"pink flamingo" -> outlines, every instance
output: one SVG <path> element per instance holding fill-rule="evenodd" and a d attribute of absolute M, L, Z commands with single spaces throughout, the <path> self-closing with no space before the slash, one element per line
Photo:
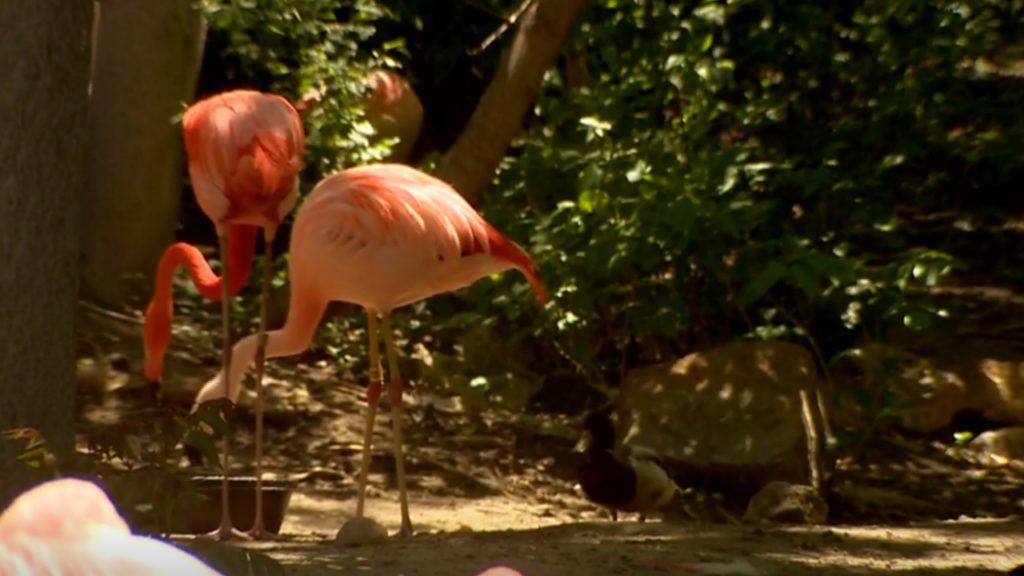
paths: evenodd
<path fill-rule="evenodd" d="M 399 138 L 386 159 L 387 162 L 403 162 L 408 159 L 413 150 L 422 125 L 424 112 L 421 102 L 410 84 L 400 75 L 395 72 L 384 70 L 376 70 L 365 79 L 371 90 L 364 106 L 366 116 L 375 129 L 377 138 Z"/>
<path fill-rule="evenodd" d="M 184 551 L 166 542 L 133 534 L 103 491 L 93 483 L 73 478 L 65 478 L 44 483 L 20 495 L 0 516 L 0 575 L 71 576 L 109 576 L 135 574 L 177 576 L 184 574 L 199 576 L 222 576 L 218 572 Z"/>
<path fill-rule="evenodd" d="M 388 70 L 376 70 L 369 73 L 364 79 L 364 83 L 369 89 L 369 95 L 361 102 L 366 118 L 375 129 L 374 141 L 384 138 L 398 138 L 385 162 L 405 162 L 409 157 L 415 145 L 422 126 L 424 112 L 422 104 L 413 88 L 405 78 L 396 72 Z M 326 94 L 326 88 L 321 87 L 308 90 L 296 104 L 296 108 L 302 113 L 308 113 L 319 104 Z"/>
<path fill-rule="evenodd" d="M 172 315 L 171 280 L 177 267 L 183 264 L 204 297 L 222 302 L 222 363 L 225 369 L 231 364 L 230 299 L 243 285 L 251 269 L 257 227 L 263 229 L 265 259 L 262 284 L 259 341 L 263 343 L 266 330 L 267 302 L 273 253 L 272 245 L 279 224 L 296 204 L 305 137 L 299 113 L 281 96 L 245 90 L 239 90 L 215 95 L 195 103 L 185 112 L 183 124 L 191 180 L 198 204 L 216 226 L 222 258 L 227 262 L 220 279 L 216 277 L 199 251 L 184 243 L 173 244 L 161 258 L 154 297 L 147 309 L 145 332 L 146 356 L 146 377 L 152 383 L 158 383 L 162 376 L 162 360 L 170 339 Z M 225 434 L 223 449 L 222 523 L 212 535 L 216 538 L 245 537 L 231 523 L 228 500 L 228 468 L 229 440 Z M 261 344 L 257 359 L 257 430 L 259 439 L 262 429 L 262 375 L 263 357 Z M 248 536 L 260 539 L 266 535 L 261 514 Z M 258 484 L 262 471 L 262 445 L 257 440 L 256 451 Z"/>
<path fill-rule="evenodd" d="M 196 247 L 184 242 L 177 242 L 165 250 L 158 264 L 154 295 L 146 310 L 144 332 L 144 373 L 153 393 L 157 394 L 162 380 L 164 358 L 172 337 L 173 306 L 172 291 L 174 274 L 180 266 L 184 268 L 201 296 L 207 300 L 218 301 L 222 299 L 222 278 L 216 275 L 203 255 Z M 228 294 L 233 297 L 238 293 L 247 280 L 252 267 L 257 235 L 257 227 L 228 225 L 228 241 L 229 253 L 224 264 L 230 272 L 224 276 L 230 278 Z"/>
<path fill-rule="evenodd" d="M 406 491 L 402 436 L 402 383 L 390 325 L 390 313 L 397 308 L 448 291 L 464 287 L 485 276 L 516 268 L 527 277 L 541 302 L 548 298 L 534 271 L 534 264 L 526 252 L 489 225 L 468 203 L 449 186 L 438 179 L 402 164 L 379 164 L 348 169 L 319 182 L 298 211 L 291 231 L 289 268 L 291 287 L 288 316 L 283 328 L 267 333 L 266 357 L 297 355 L 308 348 L 329 301 L 351 302 L 366 308 L 368 320 L 370 382 L 367 391 L 368 408 L 365 425 L 356 517 L 362 519 L 374 421 L 383 379 L 379 350 L 377 315 L 381 318 L 389 369 L 395 458 L 401 509 L 401 536 L 412 535 Z M 249 335 L 234 345 L 235 364 L 206 383 L 197 395 L 196 404 L 223 397 L 237 402 L 244 373 L 256 354 L 257 335 Z"/>

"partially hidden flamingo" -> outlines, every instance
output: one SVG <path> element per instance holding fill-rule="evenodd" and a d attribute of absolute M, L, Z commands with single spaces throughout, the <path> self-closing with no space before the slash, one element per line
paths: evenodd
<path fill-rule="evenodd" d="M 64 478 L 44 483 L 18 496 L 0 517 L 0 574 L 7 576 L 115 576 L 127 575 L 168 576 L 221 576 L 221 574 L 190 554 L 166 542 L 133 534 L 105 493 L 93 483 L 75 478 Z"/>
<path fill-rule="evenodd" d="M 267 333 L 266 357 L 296 355 L 309 348 L 317 326 L 329 302 L 340 301 L 360 305 L 368 311 L 369 381 L 356 518 L 362 520 L 374 422 L 383 384 L 378 338 L 378 314 L 382 325 L 391 380 L 389 394 L 392 416 L 396 470 L 400 494 L 401 522 L 400 536 L 412 535 L 406 490 L 402 435 L 402 382 L 389 320 L 392 310 L 440 293 L 462 288 L 485 276 L 516 268 L 526 276 L 541 303 L 549 299 L 535 272 L 535 265 L 527 253 L 488 224 L 459 194 L 443 181 L 402 164 L 377 164 L 348 169 L 322 180 L 306 199 L 297 214 L 291 231 L 289 270 L 291 285 L 288 315 L 283 328 Z M 234 345 L 235 363 L 205 384 L 196 397 L 196 404 L 226 396 L 232 401 L 237 401 L 245 371 L 257 353 L 258 335 L 249 335 Z"/>
<path fill-rule="evenodd" d="M 376 70 L 367 77 L 366 82 L 370 88 L 370 93 L 364 104 L 366 117 L 375 129 L 376 138 L 398 138 L 384 162 L 405 162 L 411 155 L 422 126 L 424 109 L 417 95 L 407 80 L 396 72 L 385 70 Z"/>
<path fill-rule="evenodd" d="M 146 377 L 152 384 L 161 381 L 163 357 L 170 340 L 173 311 L 171 281 L 177 266 L 184 265 L 203 297 L 222 302 L 222 364 L 225 370 L 231 364 L 230 298 L 240 290 L 251 270 L 257 228 L 263 230 L 265 257 L 261 293 L 259 341 L 263 343 L 266 330 L 267 303 L 273 255 L 272 245 L 278 226 L 296 204 L 305 137 L 300 116 L 291 103 L 282 96 L 247 90 L 236 90 L 215 95 L 193 104 L 185 112 L 183 126 L 191 180 L 198 204 L 216 226 L 221 257 L 225 264 L 220 278 L 216 277 L 199 251 L 186 243 L 173 244 L 164 254 L 159 264 L 154 297 L 147 309 L 145 331 L 146 355 L 145 365 Z M 228 470 L 229 438 L 225 434 L 223 449 L 223 486 L 221 523 L 212 535 L 219 540 L 234 536 L 262 538 L 267 535 L 260 515 L 248 535 L 235 530 L 231 522 L 228 500 Z M 262 487 L 262 384 L 263 348 L 261 344 L 257 358 L 257 404 L 256 425 L 257 495 Z M 263 499 L 257 498 L 258 511 Z"/>
<path fill-rule="evenodd" d="M 375 134 L 371 141 L 375 142 L 382 138 L 398 138 L 384 162 L 406 162 L 413 151 L 423 123 L 424 111 L 422 104 L 415 91 L 407 80 L 397 72 L 389 70 L 373 70 L 362 80 L 369 90 L 367 95 L 360 103 L 369 122 L 374 128 Z M 303 114 L 311 112 L 327 94 L 325 86 L 309 89 L 296 104 L 296 108 Z"/>

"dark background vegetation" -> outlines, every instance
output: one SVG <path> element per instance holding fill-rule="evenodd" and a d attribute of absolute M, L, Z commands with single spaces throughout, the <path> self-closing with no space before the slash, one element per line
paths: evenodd
<path fill-rule="evenodd" d="M 823 369 L 843 352 L 911 330 L 944 330 L 953 319 L 927 296 L 929 287 L 967 283 L 1021 287 L 1021 259 L 1012 223 L 1024 206 L 1021 194 L 1024 81 L 1013 72 L 1021 46 L 1021 4 L 1010 1 L 681 2 L 604 0 L 591 2 L 546 78 L 539 98 L 479 206 L 484 216 L 533 253 L 556 304 L 543 311 L 527 296 L 527 285 L 515 274 L 483 280 L 461 294 L 440 297 L 417 307 L 410 342 L 429 332 L 443 343 L 471 327 L 486 327 L 522 354 L 519 370 L 539 388 L 559 386 L 558 397 L 596 385 L 613 387 L 631 367 L 740 339 L 786 338 L 812 347 Z M 342 90 L 307 123 L 310 141 L 304 190 L 335 169 L 372 159 L 356 107 L 343 96 L 359 94 L 358 77 L 372 66 L 395 67 L 408 78 L 425 104 L 425 123 L 414 160 L 429 169 L 463 127 L 512 33 L 478 52 L 482 42 L 516 6 L 511 2 L 450 2 L 443 9 L 424 1 L 256 0 L 204 3 L 210 24 L 198 95 L 240 85 L 275 90 L 296 98 L 317 82 Z M 185 204 L 183 239 L 213 244 L 209 224 L 190 201 Z M 494 387 L 503 381 L 483 365 L 467 366 Z M 254 322 L 254 309 L 239 310 L 239 320 Z M 578 410 L 580 401 L 551 400 Z M 255 297 L 235 300 L 254 307 Z"/>

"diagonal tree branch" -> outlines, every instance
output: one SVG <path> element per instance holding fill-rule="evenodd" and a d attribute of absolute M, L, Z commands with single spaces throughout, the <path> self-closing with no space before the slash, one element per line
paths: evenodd
<path fill-rule="evenodd" d="M 515 38 L 503 56 L 497 72 L 482 97 L 469 122 L 452 147 L 442 159 L 435 174 L 449 183 L 471 203 L 475 202 L 492 177 L 507 149 L 508 144 L 518 131 L 527 112 L 537 96 L 544 73 L 552 64 L 572 25 L 587 4 L 587 0 L 526 0 L 530 5 L 521 17 Z"/>

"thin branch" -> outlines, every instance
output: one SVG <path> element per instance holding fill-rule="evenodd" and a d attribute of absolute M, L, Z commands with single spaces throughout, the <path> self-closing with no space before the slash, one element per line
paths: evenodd
<path fill-rule="evenodd" d="M 475 49 L 471 49 L 467 51 L 470 56 L 475 56 L 483 52 L 494 42 L 507 32 L 508 29 L 514 25 L 521 16 L 530 6 L 536 0 L 524 0 L 508 18 L 505 18 L 501 25 L 485 39 L 481 45 Z M 468 3 L 472 0 L 466 0 Z"/>
<path fill-rule="evenodd" d="M 769 299 L 776 307 L 789 321 L 803 330 L 814 355 L 821 367 L 825 381 L 830 389 L 835 388 L 827 363 L 815 338 L 811 335 L 809 327 L 799 320 L 792 314 L 773 297 L 768 295 Z M 827 445 L 831 445 L 836 441 L 831 426 L 829 412 L 820 388 L 815 391 L 818 406 L 821 417 L 824 436 Z"/>
<path fill-rule="evenodd" d="M 815 420 L 807 389 L 801 389 L 799 392 L 801 403 L 801 413 L 806 436 L 811 485 L 815 491 L 820 494 L 821 490 L 821 462 L 819 450 L 819 442 Z"/>
<path fill-rule="evenodd" d="M 821 458 L 817 422 L 806 389 L 802 389 L 799 393 L 801 401 L 801 413 L 807 439 L 808 451 L 808 458 L 812 487 L 820 494 L 821 481 L 824 465 Z M 807 327 L 784 307 L 778 300 L 769 294 L 768 298 L 787 319 L 804 331 L 813 353 L 821 365 L 826 383 L 831 389 L 832 382 L 828 367 L 819 346 Z M 830 416 L 820 386 L 816 386 L 814 392 L 816 396 L 816 401 L 826 445 L 834 443 L 831 427 L 829 421 Z"/>
<path fill-rule="evenodd" d="M 555 61 L 561 46 L 576 20 L 587 5 L 589 0 L 528 0 L 517 10 L 516 33 L 504 51 L 497 69 L 480 99 L 468 122 L 454 143 L 441 159 L 434 172 L 435 176 L 447 182 L 472 204 L 476 203 L 482 190 L 490 183 L 513 138 L 522 128 L 522 124 L 538 95 L 546 72 Z"/>
<path fill-rule="evenodd" d="M 143 319 L 114 311 L 94 304 L 85 300 L 79 299 L 79 306 L 91 312 L 119 321 L 139 325 L 144 325 Z"/>

